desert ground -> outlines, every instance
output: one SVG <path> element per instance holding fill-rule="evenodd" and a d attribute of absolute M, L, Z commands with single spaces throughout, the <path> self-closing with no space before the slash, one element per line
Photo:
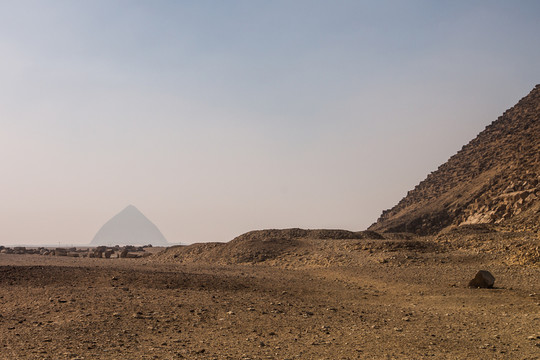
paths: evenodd
<path fill-rule="evenodd" d="M 540 359 L 540 267 L 512 262 L 500 252 L 470 247 L 450 246 L 443 241 L 404 238 L 400 239 L 295 239 L 289 247 L 272 240 L 253 253 L 253 241 L 248 249 L 234 250 L 259 256 L 237 260 L 220 244 L 205 244 L 154 250 L 150 257 L 107 259 L 30 255 L 0 254 L 0 359 L 349 359 Z M 494 289 L 474 289 L 466 286 L 480 268 L 489 271 L 496 277 Z M 224 261 L 225 255 L 238 261 Z"/>

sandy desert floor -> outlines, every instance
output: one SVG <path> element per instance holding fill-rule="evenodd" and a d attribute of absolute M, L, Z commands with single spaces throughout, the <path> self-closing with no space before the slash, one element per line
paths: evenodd
<path fill-rule="evenodd" d="M 286 266 L 262 264 L 218 265 L 195 263 L 182 264 L 152 259 L 96 259 L 0 254 L 0 359 L 518 359 L 540 359 L 540 268 L 505 264 L 489 254 L 454 250 L 442 252 L 405 252 L 385 253 L 358 251 L 352 264 L 319 266 L 288 262 Z M 496 289 L 470 289 L 465 286 L 478 269 L 490 270 L 496 278 Z"/>

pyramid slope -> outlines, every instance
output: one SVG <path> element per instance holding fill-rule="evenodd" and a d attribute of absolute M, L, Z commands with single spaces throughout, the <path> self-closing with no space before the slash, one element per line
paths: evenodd
<path fill-rule="evenodd" d="M 168 245 L 167 241 L 156 225 L 143 215 L 136 207 L 130 205 L 127 207 L 104 224 L 94 237 L 91 244 L 96 246 L 105 245 L 145 245 L 151 244 L 155 246 L 164 246 Z"/>
<path fill-rule="evenodd" d="M 411 232 L 424 235 L 436 233 L 448 226 L 457 226 L 467 224 L 493 224 L 511 230 L 540 230 L 540 85 L 537 85 L 530 93 L 490 125 L 456 154 L 412 190 L 392 209 L 384 211 L 376 223 L 369 227 L 369 230 L 392 232 Z"/>

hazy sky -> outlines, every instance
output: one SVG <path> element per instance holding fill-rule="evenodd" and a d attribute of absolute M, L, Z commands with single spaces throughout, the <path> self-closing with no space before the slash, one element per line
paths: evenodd
<path fill-rule="evenodd" d="M 203 1 L 15 1 L 0 1 L 0 244 L 88 244 L 101 226 L 111 217 L 132 203 L 158 226 L 169 242 L 227 241 L 244 232 L 255 229 L 291 227 L 365 229 L 386 209 L 392 207 L 411 189 L 540 82 L 540 1 L 341 1 L 287 0 Z"/>

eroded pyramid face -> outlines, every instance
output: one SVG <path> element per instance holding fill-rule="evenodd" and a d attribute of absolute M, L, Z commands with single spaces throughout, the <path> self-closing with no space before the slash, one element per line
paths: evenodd
<path fill-rule="evenodd" d="M 379 219 L 369 229 L 374 231 L 395 232 L 411 232 L 422 235 L 434 235 L 447 228 L 465 225 L 492 225 L 509 230 L 530 231 L 540 231 L 540 83 L 513 107 L 507 110 L 453 156 L 414 188 L 397 204 L 391 209 L 383 212 Z"/>
<path fill-rule="evenodd" d="M 164 246 L 169 245 L 160 230 L 134 206 L 130 205 L 113 217 L 103 225 L 92 240 L 91 245 L 144 245 L 151 244 L 154 246 Z"/>

